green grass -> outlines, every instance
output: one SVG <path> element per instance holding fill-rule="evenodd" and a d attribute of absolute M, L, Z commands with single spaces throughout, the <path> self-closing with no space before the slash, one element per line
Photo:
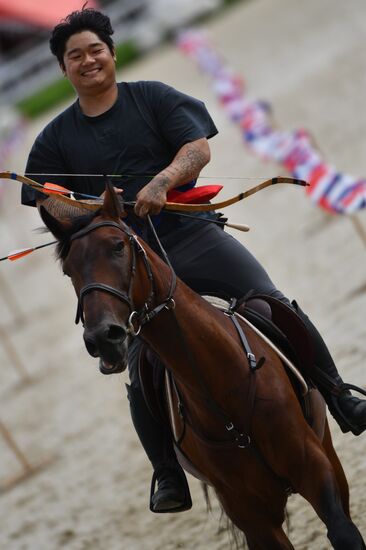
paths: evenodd
<path fill-rule="evenodd" d="M 16 106 L 23 115 L 28 118 L 34 118 L 75 94 L 74 90 L 68 80 L 64 78 L 60 78 L 43 89 L 21 101 Z M 136 46 L 131 42 L 127 42 L 121 44 L 116 47 L 117 62 L 115 67 L 119 68 L 128 64 L 139 56 L 139 52 Z"/>

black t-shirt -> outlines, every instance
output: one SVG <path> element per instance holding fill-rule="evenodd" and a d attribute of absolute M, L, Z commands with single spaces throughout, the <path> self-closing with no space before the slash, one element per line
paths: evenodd
<path fill-rule="evenodd" d="M 95 117 L 89 117 L 83 114 L 77 101 L 49 123 L 36 139 L 29 156 L 25 173 L 70 174 L 121 174 L 122 178 L 113 178 L 113 185 L 124 189 L 123 197 L 127 200 L 135 200 L 137 192 L 151 180 L 153 176 L 169 165 L 178 151 L 184 144 L 204 137 L 209 138 L 216 134 L 217 130 L 207 110 L 201 101 L 182 93 L 163 83 L 154 81 L 135 82 L 118 84 L 118 100 L 107 112 Z M 41 183 L 52 181 L 77 192 L 98 196 L 104 191 L 105 183 L 104 178 L 92 177 L 69 177 L 33 176 L 33 179 Z M 162 215 L 155 221 L 161 235 L 179 227 L 193 225 L 181 217 Z M 22 203 L 34 206 L 36 194 L 32 189 L 24 185 L 22 189 Z M 196 182 L 192 182 L 181 189 L 191 188 Z"/>

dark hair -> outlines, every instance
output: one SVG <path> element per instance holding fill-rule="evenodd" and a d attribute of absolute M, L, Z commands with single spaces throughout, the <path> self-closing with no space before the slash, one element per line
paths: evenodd
<path fill-rule="evenodd" d="M 73 35 L 85 31 L 90 31 L 95 33 L 99 38 L 103 42 L 107 45 L 111 53 L 114 54 L 114 43 L 111 37 L 113 31 L 109 17 L 98 11 L 90 8 L 75 11 L 70 14 L 59 24 L 53 28 L 50 40 L 50 47 L 51 51 L 57 58 L 61 66 L 64 67 L 63 59 L 67 40 Z"/>

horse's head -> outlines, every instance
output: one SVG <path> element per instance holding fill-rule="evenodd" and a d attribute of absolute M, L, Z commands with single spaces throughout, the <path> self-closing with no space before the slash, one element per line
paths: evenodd
<path fill-rule="evenodd" d="M 64 273 L 71 278 L 78 299 L 77 322 L 80 318 L 84 324 L 84 339 L 87 350 L 94 357 L 101 357 L 100 370 L 105 374 L 121 372 L 126 368 L 128 341 L 133 328 L 131 315 L 134 310 L 133 283 L 138 252 L 144 251 L 134 234 L 123 222 L 124 210 L 112 186 L 108 184 L 102 208 L 95 213 L 85 216 L 78 215 L 71 218 L 59 218 L 50 213 L 46 203 L 40 207 L 40 214 L 45 224 L 59 241 L 57 251 Z M 143 284 L 138 286 L 147 297 L 149 289 Z"/>

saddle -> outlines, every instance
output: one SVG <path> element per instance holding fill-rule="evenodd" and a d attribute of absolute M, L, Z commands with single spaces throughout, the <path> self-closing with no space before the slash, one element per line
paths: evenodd
<path fill-rule="evenodd" d="M 231 307 L 232 311 L 247 319 L 252 324 L 281 350 L 301 372 L 308 384 L 308 391 L 304 396 L 295 376 L 290 372 L 286 371 L 292 383 L 301 405 L 306 420 L 319 438 L 323 439 L 326 415 L 325 403 L 320 393 L 311 381 L 311 377 L 314 366 L 314 355 L 313 346 L 307 330 L 303 322 L 293 309 L 277 299 L 266 295 L 249 295 L 238 301 L 233 300 L 230 305 L 226 302 L 220 309 L 226 309 Z M 178 381 L 174 380 L 172 373 L 166 369 L 154 352 L 143 346 L 140 354 L 139 371 L 141 386 L 147 404 L 153 417 L 158 421 L 170 426 L 178 458 L 183 468 L 199 479 L 205 481 L 201 473 L 197 471 L 184 455 L 180 448 L 180 443 L 184 436 L 186 425 L 186 413 Z M 293 307 L 297 307 L 296 301 L 292 303 Z"/>

